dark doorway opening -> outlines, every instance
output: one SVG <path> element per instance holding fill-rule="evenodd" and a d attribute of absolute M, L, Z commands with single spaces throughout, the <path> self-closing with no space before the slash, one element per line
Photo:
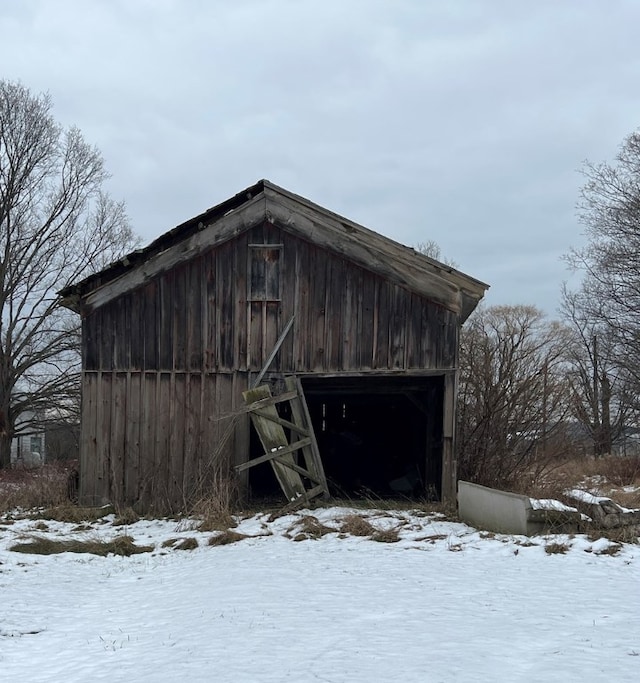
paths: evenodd
<path fill-rule="evenodd" d="M 371 497 L 441 500 L 442 454 L 443 376 L 424 377 L 334 377 L 328 378 L 316 377 L 302 378 L 302 384 L 331 493 L 337 497 Z M 271 467 L 262 465 L 251 469 L 249 481 L 253 498 L 279 494 L 279 488 Z M 262 454 L 258 438 L 252 427 L 251 458 Z"/>

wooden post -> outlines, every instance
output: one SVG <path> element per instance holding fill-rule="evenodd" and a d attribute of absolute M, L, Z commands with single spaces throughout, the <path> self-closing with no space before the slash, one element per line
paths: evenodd
<path fill-rule="evenodd" d="M 443 434 L 442 457 L 442 472 L 441 499 L 444 504 L 456 505 L 457 466 L 455 455 L 455 416 L 457 385 L 457 371 L 445 373 L 443 380 L 444 384 L 443 399 Z"/>

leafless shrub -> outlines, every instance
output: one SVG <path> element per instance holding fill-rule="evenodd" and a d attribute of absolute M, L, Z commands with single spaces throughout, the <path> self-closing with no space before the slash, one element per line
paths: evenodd
<path fill-rule="evenodd" d="M 0 470 L 0 514 L 7 513 L 19 508 L 23 510 L 61 505 L 67 503 L 67 485 L 68 469 L 63 465 L 57 463 L 34 469 L 8 469 Z"/>
<path fill-rule="evenodd" d="M 566 440 L 562 428 L 568 408 L 568 393 L 563 371 L 563 360 L 567 331 L 558 323 L 546 320 L 542 312 L 532 306 L 497 306 L 486 309 L 479 307 L 462 329 L 460 357 L 460 385 L 458 409 L 458 470 L 461 479 L 492 487 L 511 489 L 520 481 L 538 479 L 555 466 L 559 455 L 566 451 Z"/>
<path fill-rule="evenodd" d="M 632 456 L 616 456 L 612 455 L 605 458 L 602 458 L 597 461 L 597 468 L 600 474 L 604 477 L 611 483 L 617 486 L 630 486 L 635 485 L 640 486 L 640 455 Z"/>
<path fill-rule="evenodd" d="M 640 530 L 636 524 L 627 526 L 608 528 L 595 528 L 590 531 L 588 535 L 589 540 L 594 541 L 605 538 L 612 542 L 618 544 L 624 543 L 631 544 L 636 544 L 640 543 Z"/>
<path fill-rule="evenodd" d="M 222 463 L 216 463 L 208 466 L 199 478 L 196 488 L 185 503 L 185 509 L 190 515 L 202 518 L 203 523 L 221 524 L 225 521 L 230 522 L 225 527 L 234 526 L 232 512 L 237 509 L 241 498 L 238 479 L 230 469 Z"/>

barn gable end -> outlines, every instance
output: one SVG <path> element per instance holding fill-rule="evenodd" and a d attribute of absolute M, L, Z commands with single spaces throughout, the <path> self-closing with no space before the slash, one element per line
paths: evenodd
<path fill-rule="evenodd" d="M 262 180 L 255 186 L 177 228 L 122 261 L 61 293 L 67 303 L 82 315 L 83 396 L 80 497 L 87 504 L 111 502 L 163 509 L 182 508 L 214 472 L 245 462 L 256 449 L 248 418 L 234 419 L 233 433 L 223 444 L 232 416 L 242 408 L 242 395 L 264 365 L 283 329 L 293 317 L 293 323 L 264 378 L 276 388 L 286 374 L 301 377 L 335 491 L 353 493 L 360 487 L 375 488 L 384 493 L 413 482 L 412 491 L 450 499 L 454 492 L 453 421 L 459 326 L 482 296 L 487 286 Z M 244 489 L 265 493 L 270 483 L 254 472 L 241 481 Z M 389 427 L 371 440 L 363 438 L 367 422 L 380 425 L 388 411 Z M 394 445 L 391 435 L 395 419 L 403 434 Z M 367 471 L 366 457 L 376 462 Z M 400 457 L 393 448 L 411 453 Z"/>

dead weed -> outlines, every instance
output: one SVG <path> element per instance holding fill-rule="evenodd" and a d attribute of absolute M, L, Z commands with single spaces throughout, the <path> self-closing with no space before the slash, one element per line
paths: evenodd
<path fill-rule="evenodd" d="M 128 507 L 118 513 L 112 523 L 113 526 L 122 526 L 134 524 L 140 520 L 140 516 L 136 513 L 134 509 L 130 507 Z"/>
<path fill-rule="evenodd" d="M 170 547 L 176 550 L 192 550 L 198 548 L 199 544 L 196 538 L 192 537 L 188 537 L 183 539 L 175 538 L 167 539 L 162 543 L 162 547 L 165 548 Z"/>
<path fill-rule="evenodd" d="M 341 520 L 340 531 L 344 534 L 361 537 L 372 536 L 376 531 L 375 527 L 366 519 L 359 515 L 352 514 L 346 516 Z"/>
<path fill-rule="evenodd" d="M 545 552 L 548 554 L 566 554 L 571 547 L 569 544 L 560 542 L 552 542 L 545 545 Z"/>
<path fill-rule="evenodd" d="M 295 533 L 293 537 L 293 541 L 299 541 L 311 539 L 316 540 L 328 534 L 336 532 L 336 529 L 327 526 L 323 524 L 313 515 L 305 515 L 294 523 L 285 533 L 289 536 Z"/>
<path fill-rule="evenodd" d="M 0 470 L 0 514 L 9 512 L 16 509 L 24 510 L 62 504 L 68 500 L 68 482 L 70 466 L 56 463 L 32 469 L 6 469 Z"/>
<path fill-rule="evenodd" d="M 249 536 L 244 534 L 233 531 L 228 529 L 209 538 L 208 545 L 213 546 L 218 546 L 231 544 L 249 538 Z"/>
<path fill-rule="evenodd" d="M 100 556 L 106 556 L 110 554 L 122 556 L 129 556 L 152 551 L 155 546 L 136 546 L 132 537 L 123 535 L 110 540 L 72 540 L 64 541 L 35 536 L 29 538 L 26 542 L 18 543 L 10 547 L 11 551 L 30 554 L 45 555 L 57 554 L 66 552 L 79 553 L 87 553 Z"/>

